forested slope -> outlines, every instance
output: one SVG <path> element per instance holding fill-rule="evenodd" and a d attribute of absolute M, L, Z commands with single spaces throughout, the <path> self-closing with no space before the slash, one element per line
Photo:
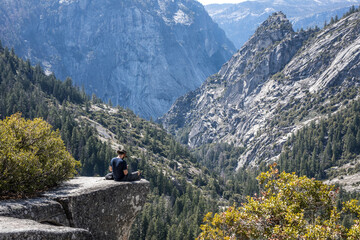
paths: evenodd
<path fill-rule="evenodd" d="M 104 176 L 107 172 L 108 165 L 111 158 L 115 156 L 115 148 L 123 146 L 128 150 L 130 157 L 128 161 L 131 170 L 141 170 L 145 178 L 150 181 L 151 193 L 144 209 L 133 226 L 131 239 L 194 239 L 200 232 L 199 228 L 205 214 L 210 211 L 217 212 L 220 205 L 225 206 L 243 201 L 245 196 L 257 191 L 256 172 L 243 170 L 234 175 L 233 171 L 236 166 L 237 159 L 244 149 L 225 144 L 203 146 L 193 153 L 185 146 L 180 144 L 158 124 L 141 119 L 130 110 L 105 104 L 94 95 L 90 97 L 72 83 L 70 77 L 63 82 L 59 80 L 53 75 L 47 76 L 39 65 L 34 66 L 28 61 L 24 61 L 16 55 L 14 51 L 0 45 L 0 118 L 4 119 L 14 113 L 21 112 L 23 117 L 32 119 L 36 117 L 41 117 L 52 125 L 54 129 L 58 129 L 68 150 L 83 165 L 78 174 L 86 176 Z M 220 157 L 222 162 L 216 161 Z"/>
<path fill-rule="evenodd" d="M 310 177 L 314 177 L 318 179 L 327 179 L 342 174 L 358 173 L 360 164 L 358 163 L 360 151 L 360 100 L 355 100 L 346 107 L 335 114 L 329 116 L 318 121 L 312 121 L 310 124 L 291 136 L 285 144 L 281 153 L 279 161 L 281 169 L 290 172 L 296 171 L 300 175 L 305 175 Z M 339 167 L 352 162 L 352 167 L 348 167 L 342 172 L 334 171 Z"/>
<path fill-rule="evenodd" d="M 205 213 L 209 211 L 217 211 L 217 206 L 219 195 L 210 185 L 218 181 L 206 171 L 202 171 L 195 162 L 195 157 L 190 154 L 187 148 L 178 143 L 158 125 L 141 119 L 129 110 L 110 106 L 105 104 L 95 96 L 90 97 L 73 85 L 71 79 L 62 82 L 53 75 L 46 76 L 40 66 L 33 67 L 29 61 L 24 61 L 16 56 L 14 51 L 0 45 L 0 108 L 1 120 L 17 112 L 21 112 L 23 117 L 30 118 L 40 117 L 49 122 L 54 128 L 59 130 L 67 148 L 72 155 L 83 164 L 79 175 L 91 176 L 98 175 L 102 176 L 106 173 L 110 159 L 115 156 L 115 147 L 124 146 L 130 154 L 129 165 L 132 170 L 140 169 L 146 179 L 150 181 L 152 192 L 147 203 L 134 228 L 132 239 L 150 239 L 154 237 L 158 239 L 193 239 L 199 232 L 199 226 Z M 193 179 L 201 179 L 201 184 L 195 185 Z"/>

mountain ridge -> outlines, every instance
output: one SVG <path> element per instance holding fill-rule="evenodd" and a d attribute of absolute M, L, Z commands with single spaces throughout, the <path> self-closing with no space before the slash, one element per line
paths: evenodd
<path fill-rule="evenodd" d="M 289 123 L 276 122 L 284 111 L 288 115 L 287 109 L 301 109 L 306 96 L 315 96 L 321 93 L 324 100 L 332 94 L 336 95 L 351 87 L 357 87 L 359 83 L 359 63 L 360 52 L 358 48 L 360 39 L 359 34 L 359 13 L 354 13 L 320 31 L 316 29 L 311 29 L 307 31 L 289 32 L 281 41 L 269 42 L 269 48 L 259 50 L 253 42 L 258 43 L 262 42 L 261 37 L 256 37 L 257 33 L 227 62 L 217 74 L 211 77 L 197 90 L 179 99 L 162 120 L 164 127 L 169 131 L 175 134 L 191 147 L 195 147 L 205 143 L 218 142 L 232 143 L 238 146 L 245 146 L 248 150 L 239 158 L 239 166 L 258 164 L 265 159 L 269 160 L 280 155 L 282 145 L 289 135 L 302 125 L 314 118 L 310 114 L 317 114 L 311 109 L 301 117 L 295 115 Z M 334 87 L 331 94 L 325 91 Z M 288 20 L 283 22 L 286 30 Z M 273 14 L 269 19 L 276 21 Z M 259 32 L 264 25 L 260 25 Z M 251 49 L 257 52 L 252 54 Z M 294 123 L 295 119 L 300 122 Z"/>

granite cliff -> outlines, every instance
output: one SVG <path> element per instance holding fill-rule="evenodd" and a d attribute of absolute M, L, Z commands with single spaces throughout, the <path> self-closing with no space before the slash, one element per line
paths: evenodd
<path fill-rule="evenodd" d="M 102 99 L 131 109 L 144 118 L 156 118 L 164 114 L 178 97 L 200 86 L 206 77 L 218 71 L 224 62 L 228 60 L 235 51 L 233 44 L 227 39 L 224 32 L 211 19 L 201 4 L 194 0 L 160 0 L 156 1 L 130 0 L 121 1 L 107 0 L 31 0 L 0 1 L 0 38 L 4 45 L 15 48 L 20 57 L 30 59 L 32 63 L 40 63 L 49 75 L 52 71 L 60 80 L 70 76 L 77 86 L 83 86 L 88 93 L 94 93 Z"/>
<path fill-rule="evenodd" d="M 0 239 L 12 240 L 13 239 L 85 239 L 128 239 L 131 226 L 136 216 L 142 208 L 145 203 L 147 194 L 149 191 L 149 182 L 143 180 L 130 183 L 123 182 L 107 181 L 99 177 L 79 177 L 66 182 L 56 190 L 50 192 L 46 192 L 43 197 L 34 199 L 20 200 L 10 200 L 0 202 Z"/>
<path fill-rule="evenodd" d="M 272 15 L 260 26 L 252 37 L 221 69 L 218 73 L 212 76 L 198 89 L 178 99 L 171 109 L 161 120 L 166 129 L 179 137 L 191 147 L 196 147 L 208 143 L 225 142 L 246 147 L 246 151 L 239 160 L 239 166 L 257 164 L 263 160 L 268 160 L 277 158 L 286 139 L 303 126 L 323 116 L 321 112 L 314 109 L 329 107 L 329 104 L 337 105 L 338 110 L 347 100 L 336 96 L 340 93 L 359 86 L 360 78 L 360 37 L 359 33 L 360 23 L 360 13 L 356 12 L 321 30 L 313 30 L 294 32 L 289 21 L 281 12 Z M 331 97 L 335 97 L 334 101 L 330 101 Z"/>

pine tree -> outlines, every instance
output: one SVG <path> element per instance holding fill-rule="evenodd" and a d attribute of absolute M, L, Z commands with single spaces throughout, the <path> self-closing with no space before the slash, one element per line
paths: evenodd
<path fill-rule="evenodd" d="M 335 21 L 333 17 L 331 17 L 330 24 L 331 25 L 335 23 Z"/>
<path fill-rule="evenodd" d="M 349 127 L 345 135 L 344 139 L 344 148 L 345 150 L 348 154 L 351 153 L 355 152 L 356 148 L 356 139 L 353 132 L 350 127 Z"/>

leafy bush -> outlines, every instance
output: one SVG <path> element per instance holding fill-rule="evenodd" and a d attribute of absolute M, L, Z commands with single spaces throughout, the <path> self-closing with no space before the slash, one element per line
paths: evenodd
<path fill-rule="evenodd" d="M 339 212 L 336 206 L 336 198 L 337 192 L 333 190 L 333 186 L 329 186 L 319 181 L 305 177 L 299 177 L 293 173 L 291 174 L 283 172 L 279 174 L 277 168 L 271 167 L 270 171 L 263 173 L 257 178 L 263 187 L 263 191 L 261 197 L 248 197 L 247 202 L 240 208 L 231 207 L 225 212 L 213 215 L 209 212 L 204 219 L 205 223 L 201 226 L 202 232 L 198 239 L 315 239 L 359 239 L 360 235 L 360 220 L 355 220 L 353 225 L 347 228 L 340 223 L 341 215 L 348 212 L 355 213 L 358 217 L 360 213 L 360 207 L 357 200 L 352 200 L 345 203 L 343 209 Z"/>
<path fill-rule="evenodd" d="M 4 198 L 12 196 L 22 196 L 40 191 L 56 185 L 60 182 L 71 177 L 76 173 L 76 169 L 80 164 L 67 152 L 63 142 L 60 137 L 59 131 L 53 131 L 51 125 L 39 118 L 32 120 L 26 120 L 22 118 L 20 112 L 7 118 L 0 122 L 0 197 Z"/>

